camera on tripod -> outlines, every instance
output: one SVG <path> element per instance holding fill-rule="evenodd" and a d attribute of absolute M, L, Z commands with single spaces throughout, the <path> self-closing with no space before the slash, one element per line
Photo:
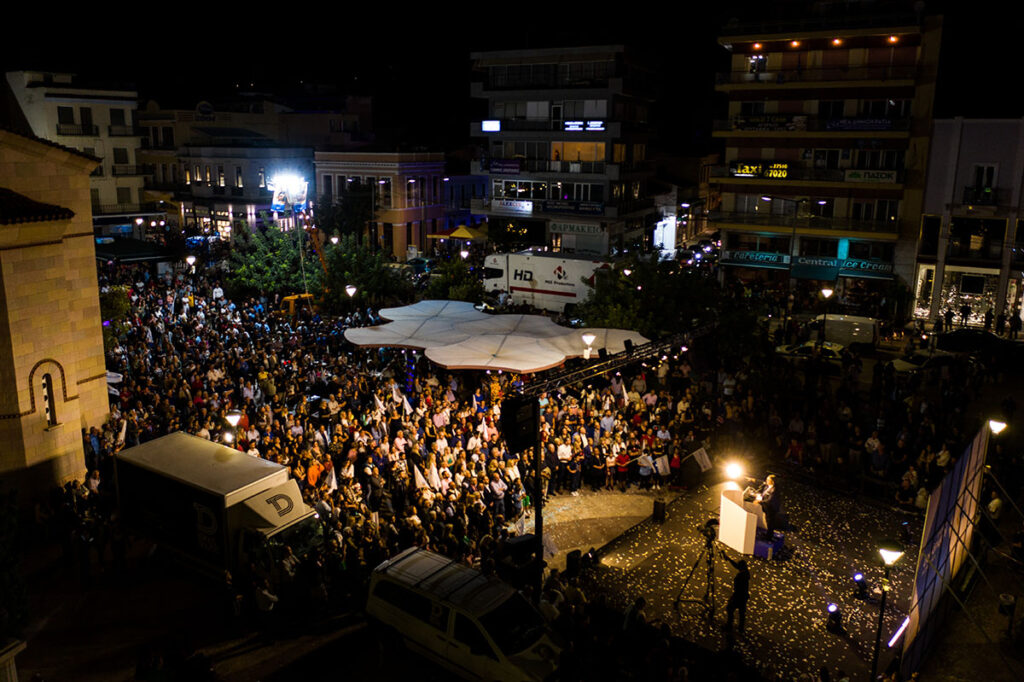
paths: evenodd
<path fill-rule="evenodd" d="M 719 520 L 714 518 L 709 518 L 700 529 L 700 531 L 704 538 L 707 546 L 711 546 L 717 538 L 717 528 L 719 525 Z"/>

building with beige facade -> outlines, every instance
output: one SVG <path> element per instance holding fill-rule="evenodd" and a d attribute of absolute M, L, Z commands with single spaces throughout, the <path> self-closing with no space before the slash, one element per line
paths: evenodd
<path fill-rule="evenodd" d="M 90 192 L 92 171 L 99 165 L 99 160 L 45 141 L 0 129 L 0 384 L 4 389 L 0 394 L 0 477 L 16 486 L 24 497 L 85 472 L 82 428 L 101 425 L 109 410 L 97 284 Z"/>
<path fill-rule="evenodd" d="M 318 190 L 322 201 L 343 201 L 345 193 L 360 188 L 369 188 L 373 195 L 374 217 L 368 228 L 368 239 L 401 260 L 406 260 L 409 254 L 426 251 L 428 235 L 436 233 L 443 227 L 446 211 L 444 184 L 444 157 L 442 153 L 317 152 L 313 155 Z"/>

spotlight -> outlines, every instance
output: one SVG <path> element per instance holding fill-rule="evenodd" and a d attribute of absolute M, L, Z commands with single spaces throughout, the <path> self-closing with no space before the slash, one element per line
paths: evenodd
<path fill-rule="evenodd" d="M 826 624 L 826 628 L 829 632 L 838 633 L 842 632 L 842 617 L 838 605 L 834 603 L 830 603 L 827 608 L 828 616 Z"/>
<path fill-rule="evenodd" d="M 724 469 L 727 477 L 734 480 L 740 478 L 744 475 L 744 470 L 742 465 L 738 462 L 729 462 Z"/>
<path fill-rule="evenodd" d="M 863 600 L 867 599 L 867 595 L 868 585 L 862 573 L 859 572 L 854 574 L 853 578 L 856 587 L 855 598 Z"/>

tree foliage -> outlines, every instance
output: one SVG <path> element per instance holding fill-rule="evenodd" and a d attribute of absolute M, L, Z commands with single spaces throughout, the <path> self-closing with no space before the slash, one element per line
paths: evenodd
<path fill-rule="evenodd" d="M 105 353 L 111 351 L 116 345 L 118 337 L 127 331 L 128 325 L 128 319 L 131 309 L 131 303 L 127 286 L 111 286 L 100 292 L 99 298 L 101 319 L 103 323 L 102 332 Z"/>
<path fill-rule="evenodd" d="M 634 330 L 651 339 L 657 339 L 688 331 L 712 321 L 718 325 L 711 337 L 717 353 L 724 358 L 745 356 L 754 348 L 756 319 L 751 311 L 725 295 L 715 278 L 704 270 L 684 267 L 675 261 L 654 262 L 633 260 L 609 270 L 598 271 L 589 297 L 578 309 L 578 314 L 587 326 L 620 328 Z"/>
<path fill-rule="evenodd" d="M 312 292 L 320 288 L 321 270 L 317 256 L 309 241 L 309 236 L 302 230 L 284 231 L 266 219 L 264 227 L 253 227 L 245 226 L 235 231 L 229 263 L 230 273 L 227 278 L 228 286 L 240 293 L 279 294 L 285 295 L 304 291 L 307 285 Z M 303 259 L 305 272 L 305 282 L 303 275 Z"/>
<path fill-rule="evenodd" d="M 391 267 L 383 252 L 374 253 L 364 244 L 360 244 L 355 235 L 342 236 L 337 245 L 327 245 L 327 289 L 324 293 L 324 302 L 329 311 L 340 312 L 350 309 L 353 303 L 346 291 L 347 285 L 357 286 L 356 301 L 375 307 L 403 305 L 411 302 L 414 296 L 413 284 L 400 268 Z"/>
<path fill-rule="evenodd" d="M 334 235 L 341 236 L 353 235 L 361 243 L 368 223 L 375 216 L 373 186 L 344 187 L 335 197 L 322 197 L 317 207 L 316 218 L 318 226 L 325 235 L 330 236 Z"/>
<path fill-rule="evenodd" d="M 482 280 L 477 272 L 472 269 L 463 259 L 456 258 L 441 264 L 433 273 L 424 295 L 428 299 L 469 301 L 467 302 L 478 303 L 483 300 L 485 292 Z"/>

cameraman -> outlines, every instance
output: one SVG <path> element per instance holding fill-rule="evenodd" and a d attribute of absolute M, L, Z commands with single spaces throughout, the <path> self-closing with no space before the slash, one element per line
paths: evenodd
<path fill-rule="evenodd" d="M 738 570 L 734 578 L 734 587 L 733 592 L 727 604 L 728 619 L 724 629 L 731 630 L 732 628 L 734 611 L 739 610 L 739 632 L 744 633 L 746 610 L 749 594 L 750 574 L 746 560 L 733 561 L 723 550 L 719 550 L 722 557 Z"/>

